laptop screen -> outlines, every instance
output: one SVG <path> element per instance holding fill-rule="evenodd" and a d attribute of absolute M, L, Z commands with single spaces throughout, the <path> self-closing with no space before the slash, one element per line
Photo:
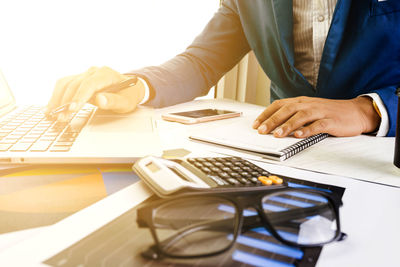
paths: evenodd
<path fill-rule="evenodd" d="M 15 107 L 15 100 L 13 95 L 1 71 L 0 72 L 0 116 L 2 116 L 7 113 Z"/>

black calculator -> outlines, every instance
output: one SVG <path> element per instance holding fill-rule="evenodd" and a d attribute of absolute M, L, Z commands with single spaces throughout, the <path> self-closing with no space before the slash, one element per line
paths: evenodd
<path fill-rule="evenodd" d="M 182 159 L 167 159 L 149 156 L 138 160 L 132 168 L 142 179 L 148 185 L 161 197 L 170 195 L 188 187 L 197 188 L 237 187 L 268 186 L 282 185 L 285 180 L 252 163 L 239 157 L 201 157 Z"/>

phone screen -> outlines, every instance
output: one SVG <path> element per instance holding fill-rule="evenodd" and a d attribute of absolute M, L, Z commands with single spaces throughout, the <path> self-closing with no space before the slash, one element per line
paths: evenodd
<path fill-rule="evenodd" d="M 170 114 L 181 116 L 193 118 L 197 118 L 208 117 L 213 116 L 227 114 L 234 113 L 236 112 L 226 110 L 212 109 L 203 109 L 201 110 L 196 110 L 184 112 L 172 113 Z"/>

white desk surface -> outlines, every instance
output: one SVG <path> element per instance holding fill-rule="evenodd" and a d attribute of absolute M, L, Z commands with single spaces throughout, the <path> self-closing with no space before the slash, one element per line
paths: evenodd
<path fill-rule="evenodd" d="M 359 171 L 346 170 L 348 175 L 339 174 L 334 175 L 302 170 L 303 166 L 290 167 L 285 165 L 295 164 L 296 160 L 288 163 L 279 164 L 269 162 L 253 161 L 258 165 L 276 173 L 302 179 L 341 186 L 347 188 L 343 197 L 344 205 L 341 209 L 342 231 L 348 234 L 348 238 L 344 241 L 328 245 L 324 247 L 317 266 L 395 266 L 398 262 L 398 240 L 400 240 L 400 230 L 399 226 L 400 218 L 399 208 L 400 200 L 400 191 L 398 187 L 379 184 L 385 182 L 386 173 L 393 174 L 388 180 L 397 184 L 399 177 L 397 170 L 390 167 L 394 151 L 388 151 L 389 145 L 383 146 L 377 141 L 382 150 L 377 151 L 378 146 L 371 146 L 371 154 L 375 155 L 376 164 L 361 164 L 356 158 L 354 166 L 366 168 L 371 167 L 371 169 L 363 172 L 368 173 L 372 172 L 375 178 L 367 178 L 364 182 L 362 177 L 352 177 Z M 115 194 L 108 197 L 54 225 L 29 234 L 29 238 L 11 242 L 17 245 L 11 246 L 0 253 L 0 266 L 32 266 L 36 263 L 41 266 L 40 262 L 78 241 L 150 196 L 152 192 L 140 182 L 128 187 Z M 214 156 L 213 148 L 188 141 L 185 137 L 192 131 L 200 130 L 205 124 L 189 126 L 159 121 L 158 125 L 164 149 L 183 148 L 196 152 L 193 156 L 204 155 Z M 244 104 L 237 105 L 229 101 L 214 102 L 206 101 L 188 103 L 164 109 L 158 110 L 159 114 L 173 110 L 186 110 L 195 107 L 216 107 L 246 110 L 245 115 L 249 114 L 254 115 L 260 111 L 260 107 Z M 351 169 L 351 161 L 344 141 L 343 150 L 343 158 L 347 158 L 345 169 Z M 206 124 L 210 127 L 229 122 L 228 120 Z M 377 164 L 388 166 L 389 171 L 374 168 Z M 393 139 L 389 138 L 387 142 L 392 145 Z M 368 142 L 375 142 L 370 137 Z M 302 155 L 307 155 L 305 150 Z M 340 157 L 340 151 L 336 152 Z M 0 235 L 0 246 L 2 239 Z"/>
<path fill-rule="evenodd" d="M 255 159 L 282 165 L 325 173 L 339 175 L 361 180 L 385 184 L 400 187 L 400 170 L 393 165 L 394 149 L 394 137 L 379 137 L 363 135 L 354 137 L 340 138 L 330 137 L 310 147 L 296 155 L 282 162 L 278 162 L 247 154 L 215 146 L 195 144 L 187 138 L 191 133 L 207 130 L 208 128 L 215 127 L 221 128 L 225 125 L 235 124 L 240 119 L 253 121 L 264 109 L 264 107 L 227 100 L 219 100 L 215 101 L 206 100 L 190 102 L 158 110 L 158 115 L 168 112 L 184 110 L 189 110 L 195 108 L 220 108 L 234 110 L 243 112 L 243 117 L 193 125 L 184 125 L 162 121 L 161 119 L 156 122 L 159 129 L 163 144 L 165 148 L 180 147 L 184 144 L 185 147 L 193 147 L 194 150 L 200 147 L 206 150 L 215 152 L 241 156 L 246 158 Z M 235 134 L 231 132 L 226 134 Z"/>

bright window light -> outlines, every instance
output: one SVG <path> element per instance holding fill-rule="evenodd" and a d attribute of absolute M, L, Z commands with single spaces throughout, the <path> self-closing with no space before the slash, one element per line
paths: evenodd
<path fill-rule="evenodd" d="M 14 0 L 0 2 L 0 23 L 1 27 L 0 58 L 0 68 L 5 75 L 18 103 L 47 103 L 57 79 L 69 75 L 80 73 L 92 66 L 109 66 L 119 71 L 123 72 L 149 65 L 157 65 L 169 59 L 183 51 L 200 32 L 218 8 L 220 0 L 115 0 L 111 1 L 91 0 Z"/>

